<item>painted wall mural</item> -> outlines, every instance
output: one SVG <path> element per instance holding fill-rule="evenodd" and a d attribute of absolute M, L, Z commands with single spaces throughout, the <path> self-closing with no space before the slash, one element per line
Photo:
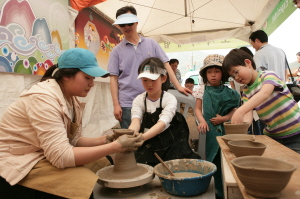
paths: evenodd
<path fill-rule="evenodd" d="M 84 48 L 89 50 L 94 53 L 97 58 L 99 64 L 102 68 L 107 69 L 108 61 L 110 53 L 115 46 L 124 38 L 120 30 L 114 26 L 107 20 L 98 14 L 90 8 L 86 8 L 80 11 L 75 21 L 75 39 L 76 47 Z"/>
<path fill-rule="evenodd" d="M 7 72 L 43 75 L 50 66 L 57 62 L 57 58 L 61 55 L 63 51 L 69 48 L 68 13 L 68 1 L 64 0 L 45 0 L 41 1 L 33 0 L 0 0 L 0 72 Z"/>

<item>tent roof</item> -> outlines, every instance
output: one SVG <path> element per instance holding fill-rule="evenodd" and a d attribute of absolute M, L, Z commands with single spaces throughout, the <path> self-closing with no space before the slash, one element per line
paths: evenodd
<path fill-rule="evenodd" d="M 115 19 L 115 14 L 118 9 L 124 6 L 131 5 L 136 8 L 139 20 L 138 31 L 143 35 L 154 39 L 158 42 L 169 42 L 177 44 L 192 44 L 234 38 L 243 40 L 248 42 L 248 38 L 251 32 L 260 29 L 280 0 L 192 0 L 110 0 L 104 2 L 94 6 L 114 21 Z"/>

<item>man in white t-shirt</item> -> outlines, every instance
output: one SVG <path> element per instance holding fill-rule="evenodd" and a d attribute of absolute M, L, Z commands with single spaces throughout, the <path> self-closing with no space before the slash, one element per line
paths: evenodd
<path fill-rule="evenodd" d="M 274 46 L 270 44 L 268 44 L 268 35 L 262 30 L 257 30 L 250 35 L 249 40 L 250 38 L 250 43 L 256 50 L 256 52 L 253 58 L 256 65 L 257 70 L 260 71 L 266 70 L 273 71 L 285 82 L 288 80 L 287 76 L 288 72 L 288 70 L 287 72 L 288 67 L 285 54 L 283 50 Z"/>

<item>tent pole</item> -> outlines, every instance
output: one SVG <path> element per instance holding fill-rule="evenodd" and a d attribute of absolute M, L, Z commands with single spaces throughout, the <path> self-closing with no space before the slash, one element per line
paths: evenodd
<path fill-rule="evenodd" d="M 185 17 L 187 17 L 187 4 L 186 0 L 184 0 L 184 4 L 185 12 Z"/>

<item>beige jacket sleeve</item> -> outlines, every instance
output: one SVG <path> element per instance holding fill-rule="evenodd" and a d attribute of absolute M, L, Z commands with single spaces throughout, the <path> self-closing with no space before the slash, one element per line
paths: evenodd
<path fill-rule="evenodd" d="M 72 148 L 73 147 L 69 142 L 67 135 L 67 131 L 66 126 L 63 119 L 64 115 L 62 104 L 61 104 L 55 99 L 49 96 L 45 95 L 32 95 L 31 98 L 30 105 L 26 106 L 28 110 L 27 110 L 29 121 L 35 130 L 37 138 L 40 143 L 40 147 L 44 150 L 44 154 L 47 160 L 56 167 L 59 168 L 72 167 L 76 166 L 75 161 L 74 154 Z"/>

